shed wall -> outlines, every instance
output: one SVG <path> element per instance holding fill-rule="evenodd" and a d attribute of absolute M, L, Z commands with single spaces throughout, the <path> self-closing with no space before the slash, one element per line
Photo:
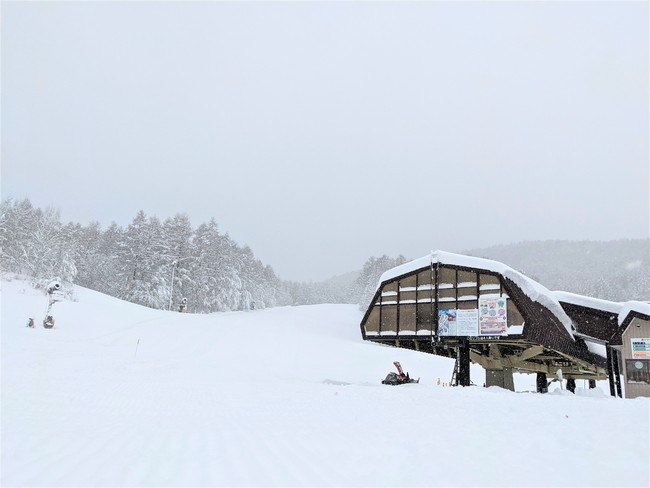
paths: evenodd
<path fill-rule="evenodd" d="M 650 321 L 636 317 L 632 319 L 622 336 L 622 344 L 621 348 L 625 386 L 625 398 L 650 397 L 650 354 L 641 354 L 637 348 L 635 353 L 632 347 L 633 340 L 645 339 L 650 341 Z"/>

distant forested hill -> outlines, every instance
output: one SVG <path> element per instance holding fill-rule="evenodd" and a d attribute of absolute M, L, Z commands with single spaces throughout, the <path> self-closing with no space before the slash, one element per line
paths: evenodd
<path fill-rule="evenodd" d="M 0 273 L 11 272 L 26 276 L 38 286 L 44 286 L 53 279 L 90 288 L 126 300 L 155 308 L 170 308 L 184 297 L 190 300 L 192 312 L 208 312 L 321 303 L 358 303 L 363 311 L 371 301 L 381 274 L 387 270 L 419 256 L 369 257 L 360 269 L 319 282 L 292 282 L 279 280 L 272 268 L 257 259 L 250 248 L 239 245 L 219 229 L 215 219 L 193 228 L 187 215 L 178 214 L 163 221 L 154 216 L 148 216 L 141 210 L 126 228 L 114 223 L 104 230 L 97 222 L 85 225 L 61 222 L 58 211 L 52 208 L 38 209 L 26 198 L 22 201 L 5 200 L 0 203 Z M 443 250 L 499 261 L 519 271 L 552 290 L 561 290 L 614 301 L 640 300 L 650 302 L 650 239 L 627 239 L 612 241 L 533 241 L 461 251 L 450 249 Z"/>
<path fill-rule="evenodd" d="M 611 241 L 564 241 L 560 240 L 532 241 L 462 251 L 461 253 L 499 261 L 523 273 L 551 290 L 561 290 L 613 301 L 639 300 L 644 301 L 650 300 L 650 239 L 626 239 Z"/>
<path fill-rule="evenodd" d="M 443 250 L 499 261 L 524 274 L 552 290 L 560 290 L 613 301 L 650 300 L 650 239 L 626 239 L 611 241 L 567 241 L 557 240 L 524 242 L 469 250 Z M 337 300 L 360 304 L 360 308 L 365 310 L 373 295 L 380 276 L 386 270 L 411 258 L 370 257 L 361 270 L 336 278 L 336 283 L 328 281 L 318 284 L 319 289 L 325 287 L 339 292 L 333 294 Z M 311 299 L 318 302 L 320 296 Z"/>

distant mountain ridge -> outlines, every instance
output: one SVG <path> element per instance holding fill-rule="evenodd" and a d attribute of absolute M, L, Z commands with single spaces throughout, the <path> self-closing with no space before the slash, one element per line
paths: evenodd
<path fill-rule="evenodd" d="M 560 290 L 613 301 L 639 300 L 644 301 L 650 300 L 650 239 L 623 239 L 611 241 L 568 241 L 562 240 L 530 241 L 462 251 L 463 254 L 495 260 L 503 263 L 523 273 L 551 290 Z"/>
<path fill-rule="evenodd" d="M 622 239 L 610 241 L 574 241 L 558 240 L 530 241 L 451 252 L 500 261 L 552 290 L 559 290 L 617 302 L 633 300 L 650 301 L 650 239 Z M 317 286 L 330 290 L 330 295 L 336 302 L 357 303 L 365 310 L 374 293 L 374 285 L 385 268 L 377 268 L 368 274 L 359 270 L 328 279 Z M 370 258 L 366 264 L 382 260 Z M 383 262 L 391 262 L 389 257 L 383 256 Z"/>

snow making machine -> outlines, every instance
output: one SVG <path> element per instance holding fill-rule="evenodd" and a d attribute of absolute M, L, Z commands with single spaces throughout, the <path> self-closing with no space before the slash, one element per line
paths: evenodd
<path fill-rule="evenodd" d="M 419 383 L 419 377 L 417 380 L 410 378 L 408 371 L 406 374 L 404 373 L 400 363 L 398 361 L 394 361 L 393 363 L 397 369 L 397 373 L 393 372 L 389 372 L 385 379 L 382 380 L 382 384 L 391 385 L 399 385 L 409 383 Z"/>

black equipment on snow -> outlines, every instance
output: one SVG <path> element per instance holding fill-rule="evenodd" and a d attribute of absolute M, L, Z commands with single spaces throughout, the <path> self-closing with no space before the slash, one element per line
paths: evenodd
<path fill-rule="evenodd" d="M 382 384 L 393 385 L 398 385 L 408 383 L 419 383 L 419 377 L 417 380 L 411 379 L 409 373 L 404 373 L 400 364 L 397 360 L 393 362 L 398 372 L 399 373 L 390 372 L 382 382 Z"/>
<path fill-rule="evenodd" d="M 27 327 L 33 328 L 35 327 L 34 320 L 33 318 L 29 318 L 28 320 Z"/>
<path fill-rule="evenodd" d="M 53 328 L 55 323 L 55 321 L 52 315 L 47 315 L 43 321 L 43 324 L 44 328 L 49 329 Z"/>

